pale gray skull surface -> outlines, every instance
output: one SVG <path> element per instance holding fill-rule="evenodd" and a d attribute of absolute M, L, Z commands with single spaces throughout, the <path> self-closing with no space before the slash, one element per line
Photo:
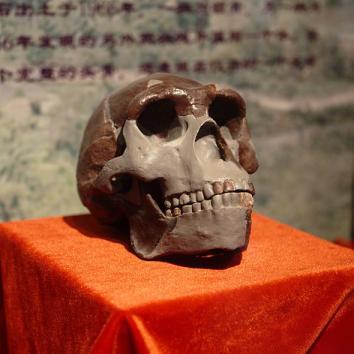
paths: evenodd
<path fill-rule="evenodd" d="M 249 237 L 254 190 L 248 175 L 256 171 L 258 164 L 245 117 L 245 103 L 236 91 L 229 89 L 217 90 L 215 85 L 203 85 L 195 81 L 168 74 L 154 74 L 135 82 L 104 99 L 90 119 L 85 131 L 80 153 L 77 171 L 78 189 L 83 204 L 101 221 L 113 224 L 123 217 L 129 220 L 131 245 L 140 258 L 150 259 L 165 255 L 178 254 L 207 254 L 216 251 L 228 251 L 246 248 Z"/>

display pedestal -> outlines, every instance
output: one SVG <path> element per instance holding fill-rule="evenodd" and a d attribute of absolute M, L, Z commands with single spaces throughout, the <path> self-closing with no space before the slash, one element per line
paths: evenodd
<path fill-rule="evenodd" d="M 113 238 L 112 229 L 98 225 L 91 216 L 60 217 L 5 223 L 0 225 L 1 290 L 0 297 L 0 348 L 11 353 L 66 353 L 190 353 L 326 353 L 353 353 L 354 343 L 354 252 L 322 240 L 254 213 L 249 249 L 240 255 L 204 260 L 143 261 L 127 250 L 123 242 Z"/>

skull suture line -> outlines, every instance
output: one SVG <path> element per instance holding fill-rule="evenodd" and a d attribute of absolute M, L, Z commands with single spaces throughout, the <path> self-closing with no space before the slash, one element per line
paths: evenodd
<path fill-rule="evenodd" d="M 163 255 L 178 254 L 201 254 L 220 250 L 225 251 L 246 248 L 249 237 L 254 190 L 248 175 L 256 171 L 258 164 L 245 117 L 245 103 L 236 91 L 229 89 L 217 90 L 215 85 L 203 85 L 195 81 L 167 74 L 155 74 L 134 82 L 125 88 L 111 95 L 102 102 L 89 121 L 84 134 L 77 171 L 78 189 L 83 204 L 102 222 L 114 223 L 123 217 L 127 217 L 130 225 L 130 236 L 133 249 L 141 258 L 150 259 Z"/>

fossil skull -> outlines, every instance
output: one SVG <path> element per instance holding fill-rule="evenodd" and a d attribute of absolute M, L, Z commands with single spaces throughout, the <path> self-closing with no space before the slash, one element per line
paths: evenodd
<path fill-rule="evenodd" d="M 250 229 L 254 190 L 249 175 L 256 171 L 258 164 L 245 117 L 245 104 L 241 96 L 233 89 L 217 89 L 214 84 L 203 85 L 195 81 L 168 74 L 154 74 L 134 82 L 104 99 L 88 121 L 81 147 L 77 171 L 78 190 L 83 204 L 101 221 L 112 224 L 124 217 L 129 219 L 131 247 L 142 258 L 149 259 L 172 254 L 206 254 L 218 251 L 242 249 L 247 246 Z"/>

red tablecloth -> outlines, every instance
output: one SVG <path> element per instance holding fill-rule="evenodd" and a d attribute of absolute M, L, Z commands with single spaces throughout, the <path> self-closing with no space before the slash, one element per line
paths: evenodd
<path fill-rule="evenodd" d="M 1 290 L 0 295 L 0 347 L 4 353 L 76 353 L 306 353 L 354 353 L 354 252 L 322 240 L 259 215 L 255 214 L 249 248 L 241 255 L 207 261 L 143 261 L 127 250 L 123 242 L 113 238 L 114 234 L 106 227 L 99 225 L 89 216 L 58 217 L 0 224 Z"/>

